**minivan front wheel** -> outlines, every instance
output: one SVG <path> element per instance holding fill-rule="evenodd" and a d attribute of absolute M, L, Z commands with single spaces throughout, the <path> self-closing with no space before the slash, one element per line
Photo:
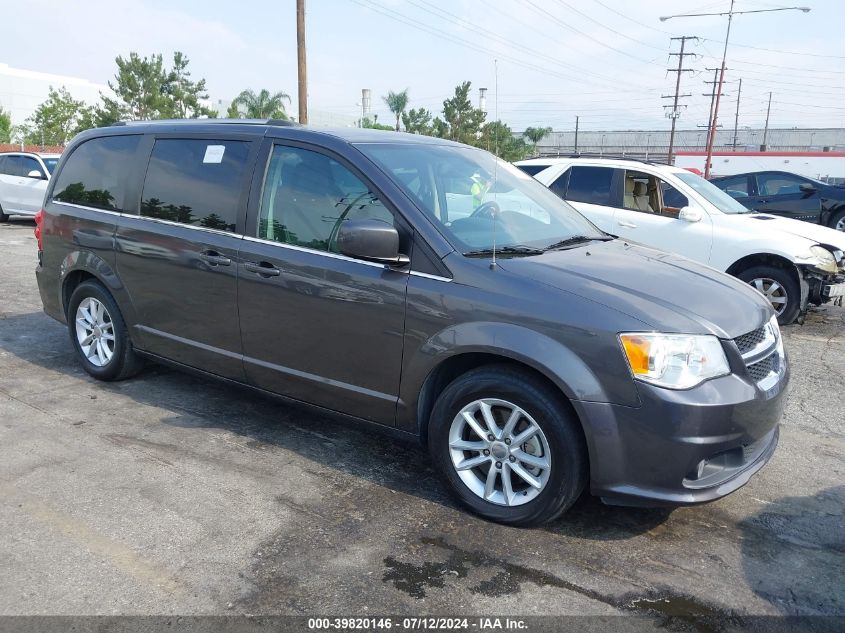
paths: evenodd
<path fill-rule="evenodd" d="M 74 290 L 68 305 L 67 318 L 70 337 L 85 371 L 94 377 L 106 381 L 122 380 L 136 374 L 142 367 L 143 361 L 134 351 L 121 313 L 112 296 L 100 283 L 93 281 L 85 281 Z"/>
<path fill-rule="evenodd" d="M 485 518 L 504 523 L 523 526 L 536 525 L 553 519 L 574 503 L 586 485 L 587 463 L 583 440 L 578 423 L 560 400 L 561 396 L 540 380 L 509 366 L 497 365 L 471 371 L 452 382 L 439 397 L 432 413 L 429 432 L 429 446 L 432 456 L 460 501 Z"/>

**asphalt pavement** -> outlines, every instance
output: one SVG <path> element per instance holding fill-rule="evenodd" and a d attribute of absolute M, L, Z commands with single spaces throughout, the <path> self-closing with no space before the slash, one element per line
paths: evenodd
<path fill-rule="evenodd" d="M 648 615 L 657 627 L 692 612 L 731 625 L 755 615 L 845 615 L 845 426 L 841 385 L 845 369 L 845 310 L 833 306 L 812 311 L 805 324 L 783 329 L 794 376 L 775 457 L 749 484 L 729 497 L 707 505 L 671 510 L 610 508 L 587 496 L 562 518 L 541 529 L 515 529 L 482 521 L 457 507 L 421 449 L 293 407 L 152 364 L 134 380 L 108 384 L 92 380 L 77 364 L 65 327 L 43 314 L 34 276 L 36 246 L 30 221 L 0 223 L 0 541 L 0 614 L 253 614 L 344 615 L 391 614 Z"/>

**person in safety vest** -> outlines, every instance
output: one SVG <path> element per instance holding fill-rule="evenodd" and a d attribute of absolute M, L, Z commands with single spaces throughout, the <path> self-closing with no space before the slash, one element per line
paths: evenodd
<path fill-rule="evenodd" d="M 491 182 L 484 180 L 477 172 L 472 175 L 473 184 L 471 185 L 472 203 L 473 210 L 477 209 L 482 203 L 486 194 L 490 187 Z"/>

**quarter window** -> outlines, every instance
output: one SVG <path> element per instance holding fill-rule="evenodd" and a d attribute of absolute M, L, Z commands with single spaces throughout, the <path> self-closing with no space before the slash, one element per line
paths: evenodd
<path fill-rule="evenodd" d="M 367 185 L 340 163 L 322 154 L 304 149 L 276 145 L 273 150 L 268 167 L 261 205 L 257 234 L 259 238 L 326 251 L 336 251 L 336 236 L 341 223 L 346 220 L 368 218 L 381 220 L 393 226 L 393 217 Z"/>
<path fill-rule="evenodd" d="M 131 162 L 134 158 L 141 136 L 136 134 L 95 138 L 85 142 L 75 149 L 59 174 L 54 190 L 53 199 L 64 202 L 110 210 L 120 210 L 124 208 L 126 191 L 127 174 L 131 172 Z"/>
<path fill-rule="evenodd" d="M 142 195 L 141 216 L 149 217 L 207 228 L 232 232 L 236 230 L 238 210 L 249 151 L 249 143 L 245 141 L 194 139 L 158 139 L 152 151 Z"/>
<path fill-rule="evenodd" d="M 744 198 L 749 196 L 748 183 L 748 176 L 740 176 L 738 177 L 721 179 L 713 183 L 716 185 L 716 186 L 735 198 Z"/>
<path fill-rule="evenodd" d="M 566 195 L 566 200 L 607 206 L 611 206 L 611 186 L 613 175 L 613 170 L 608 168 L 588 166 L 573 166 L 570 171 L 569 180 Z"/>

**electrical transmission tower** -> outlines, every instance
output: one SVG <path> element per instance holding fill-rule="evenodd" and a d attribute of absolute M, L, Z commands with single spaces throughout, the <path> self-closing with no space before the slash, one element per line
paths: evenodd
<path fill-rule="evenodd" d="M 683 36 L 679 37 L 672 37 L 671 40 L 680 40 L 680 51 L 677 53 L 670 53 L 670 56 L 678 56 L 678 68 L 668 68 L 667 71 L 677 73 L 676 78 L 676 82 L 674 95 L 662 95 L 661 98 L 665 98 L 673 99 L 672 106 L 666 105 L 663 108 L 672 108 L 665 113 L 671 120 L 671 128 L 668 152 L 668 163 L 672 165 L 673 161 L 674 140 L 677 120 L 680 116 L 679 99 L 691 96 L 690 94 L 680 94 L 680 80 L 683 72 L 692 72 L 692 69 L 686 69 L 683 67 L 684 63 L 684 58 L 688 56 L 695 56 L 694 53 L 685 52 L 685 45 L 687 40 L 699 39 L 692 36 Z"/>

